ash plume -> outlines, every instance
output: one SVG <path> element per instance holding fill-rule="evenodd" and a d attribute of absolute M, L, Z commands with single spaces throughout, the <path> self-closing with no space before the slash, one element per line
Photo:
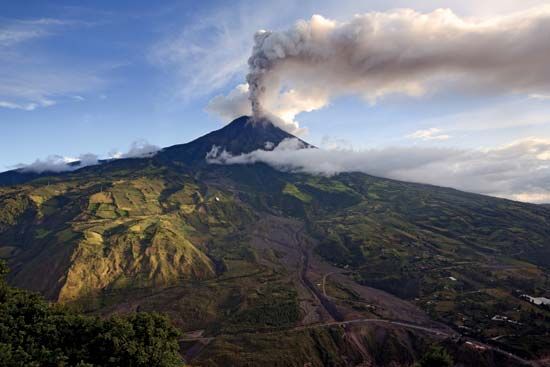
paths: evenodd
<path fill-rule="evenodd" d="M 260 30 L 255 34 L 254 39 L 255 43 L 253 48 L 252 55 L 249 59 L 248 62 L 250 72 L 248 74 L 246 79 L 249 86 L 249 96 L 253 116 L 257 118 L 262 117 L 264 113 L 260 101 L 266 90 L 264 83 L 263 75 L 273 68 L 273 63 L 270 57 L 262 50 L 265 40 L 270 37 L 272 33 L 264 30 Z"/>
<path fill-rule="evenodd" d="M 247 77 L 248 96 L 242 86 L 232 92 L 230 102 L 242 109 L 242 102 L 249 98 L 254 117 L 274 115 L 285 121 L 287 125 L 297 127 L 295 116 L 302 112 L 325 107 L 333 97 L 344 95 L 358 95 L 372 103 L 385 96 L 396 93 L 417 96 L 443 89 L 451 89 L 469 93 L 524 93 L 528 95 L 548 95 L 550 90 L 550 43 L 547 38 L 550 33 L 550 5 L 504 16 L 480 18 L 462 18 L 446 8 L 429 13 L 420 13 L 410 9 L 404 9 L 355 15 L 350 21 L 340 22 L 315 15 L 308 21 L 298 21 L 294 27 L 284 31 L 260 31 L 256 33 Z M 217 104 L 210 106 L 214 112 L 218 105 L 223 107 L 227 116 L 229 108 L 218 96 Z"/>

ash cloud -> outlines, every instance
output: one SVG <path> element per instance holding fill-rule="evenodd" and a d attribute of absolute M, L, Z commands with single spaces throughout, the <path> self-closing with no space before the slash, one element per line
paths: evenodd
<path fill-rule="evenodd" d="M 457 188 L 461 190 L 529 202 L 550 202 L 550 140 L 529 138 L 496 148 L 481 150 L 470 150 L 447 148 L 400 147 L 364 150 L 336 149 L 331 150 L 307 148 L 297 139 L 287 139 L 272 150 L 258 150 L 245 154 L 234 156 L 218 148 L 211 151 L 206 158 L 210 164 L 253 164 L 259 162 L 268 164 L 279 170 L 330 176 L 345 172 L 360 172 L 386 178 Z"/>
<path fill-rule="evenodd" d="M 332 98 L 341 95 L 360 95 L 371 103 L 387 95 L 396 93 L 417 96 L 442 89 L 454 89 L 480 93 L 524 93 L 530 95 L 548 95 L 550 90 L 550 69 L 547 65 L 550 58 L 550 5 L 508 15 L 480 18 L 462 18 L 448 9 L 440 9 L 430 13 L 421 13 L 408 9 L 360 14 L 345 22 L 339 22 L 315 15 L 308 21 L 299 21 L 293 28 L 280 32 L 262 31 L 256 32 L 247 78 L 249 95 L 241 85 L 226 97 L 218 96 L 213 107 L 224 105 L 224 114 L 229 116 L 232 109 L 242 108 L 245 96 L 250 99 L 251 109 L 256 117 L 276 115 L 289 126 L 297 128 L 295 117 L 301 112 L 319 109 L 327 105 Z"/>

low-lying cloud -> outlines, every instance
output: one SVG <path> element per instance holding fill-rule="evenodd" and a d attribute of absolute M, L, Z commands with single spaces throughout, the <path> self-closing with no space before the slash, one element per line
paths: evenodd
<path fill-rule="evenodd" d="M 108 153 L 110 157 L 115 159 L 132 158 L 143 158 L 152 156 L 156 154 L 160 149 L 158 146 L 151 144 L 145 140 L 139 140 L 132 142 L 129 149 L 126 153 L 115 151 Z"/>
<path fill-rule="evenodd" d="M 16 167 L 23 172 L 29 172 L 38 173 L 51 172 L 56 173 L 72 171 L 85 167 L 98 164 L 99 160 L 98 156 L 90 153 L 81 155 L 77 158 L 65 157 L 58 155 L 53 155 L 49 156 L 45 159 L 36 159 L 33 163 L 25 165 L 21 164 Z"/>
<path fill-rule="evenodd" d="M 99 156 L 91 153 L 83 154 L 78 157 L 67 157 L 59 155 L 51 155 L 44 159 L 36 159 L 33 163 L 27 164 L 20 164 L 14 167 L 22 172 L 44 173 L 47 172 L 55 173 L 68 172 L 82 168 L 103 163 L 104 161 L 100 160 Z M 127 152 L 112 152 L 108 154 L 108 160 L 116 159 L 135 158 L 144 158 L 154 156 L 160 149 L 158 146 L 150 144 L 145 140 L 138 140 L 133 142 Z"/>
<path fill-rule="evenodd" d="M 282 171 L 298 172 L 330 176 L 345 172 L 361 172 L 387 178 L 456 188 L 461 190 L 529 202 L 550 202 L 550 140 L 530 138 L 492 149 L 472 150 L 445 148 L 400 147 L 362 150 L 364 151 L 339 149 L 329 150 L 323 149 L 305 148 L 298 139 L 285 140 L 272 150 L 258 150 L 245 154 L 234 156 L 216 146 L 205 158 L 212 164 L 251 164 L 259 162 L 266 163 Z"/>
<path fill-rule="evenodd" d="M 295 119 L 299 113 L 323 108 L 335 97 L 343 95 L 359 95 L 371 103 L 387 95 L 396 94 L 419 96 L 438 90 L 463 90 L 472 93 L 502 94 L 513 93 L 545 97 L 550 91 L 550 43 L 547 36 L 550 32 L 550 6 L 543 6 L 509 15 L 480 18 L 460 17 L 448 9 L 440 9 L 430 13 L 422 13 L 409 9 L 361 14 L 344 23 L 315 15 L 308 21 L 300 21 L 293 27 L 285 31 L 259 31 L 255 36 L 255 43 L 249 62 L 248 87 L 239 86 L 227 96 L 217 96 L 210 106 L 210 110 L 230 119 L 242 114 L 245 99 L 250 98 L 253 115 L 277 116 L 291 132 L 299 127 Z"/>

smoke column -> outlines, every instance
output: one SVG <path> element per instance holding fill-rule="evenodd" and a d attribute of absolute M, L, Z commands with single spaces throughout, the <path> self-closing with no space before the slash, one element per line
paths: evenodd
<path fill-rule="evenodd" d="M 262 49 L 264 41 L 271 35 L 271 32 L 265 31 L 259 31 L 254 35 L 255 44 L 253 48 L 253 56 L 250 57 L 248 61 L 250 71 L 247 76 L 247 80 L 249 87 L 249 92 L 252 111 L 254 116 L 258 118 L 263 115 L 260 100 L 265 90 L 262 75 L 270 70 L 272 62 L 265 54 Z"/>
<path fill-rule="evenodd" d="M 261 117 L 269 112 L 290 121 L 298 113 L 323 107 L 335 96 L 347 94 L 359 95 L 372 102 L 386 95 L 396 93 L 418 96 L 432 89 L 453 88 L 475 93 L 547 93 L 550 89 L 550 5 L 510 15 L 478 19 L 458 17 L 451 10 L 441 9 L 425 14 L 408 9 L 357 15 L 347 22 L 337 22 L 315 14 L 309 21 L 299 21 L 293 28 L 280 32 L 260 31 L 256 33 L 247 77 L 249 98 L 254 116 Z"/>

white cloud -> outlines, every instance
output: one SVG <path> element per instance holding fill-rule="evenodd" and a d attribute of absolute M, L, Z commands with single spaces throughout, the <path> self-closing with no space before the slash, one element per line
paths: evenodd
<path fill-rule="evenodd" d="M 54 31 L 55 27 L 66 23 L 56 19 L 49 19 L 39 19 L 31 21 L 14 21 L 4 22 L 4 24 L 0 24 L 0 49 L 10 47 L 34 39 L 44 37 L 50 34 Z"/>
<path fill-rule="evenodd" d="M 248 95 L 249 89 L 248 84 L 238 84 L 227 96 L 219 95 L 210 100 L 206 108 L 206 111 L 220 117 L 225 122 L 229 122 L 243 115 L 251 115 L 252 112 Z"/>
<path fill-rule="evenodd" d="M 441 129 L 437 128 L 430 128 L 428 129 L 418 130 L 411 134 L 407 135 L 408 138 L 413 139 L 418 139 L 426 141 L 431 140 L 448 140 L 451 136 L 446 134 L 441 133 Z"/>
<path fill-rule="evenodd" d="M 145 140 L 142 139 L 132 142 L 128 151 L 124 153 L 119 151 L 111 151 L 108 155 L 109 157 L 114 159 L 133 158 L 141 158 L 150 157 L 156 154 L 160 149 L 158 146 L 151 144 Z"/>
<path fill-rule="evenodd" d="M 32 163 L 27 165 L 23 164 L 18 165 L 17 168 L 24 172 L 33 172 L 37 173 L 50 172 L 55 172 L 55 173 L 71 171 L 88 166 L 99 164 L 98 156 L 90 153 L 78 156 L 78 158 L 66 157 L 58 155 L 53 155 L 49 156 L 45 159 L 37 159 Z"/>
<path fill-rule="evenodd" d="M 278 96 L 276 101 L 271 104 L 270 112 L 266 115 L 272 123 L 295 135 L 303 135 L 307 130 L 300 127 L 295 117 L 298 113 L 311 111 L 323 107 L 327 102 L 327 95 L 322 93 L 316 95 L 310 91 L 307 95 L 300 94 L 295 90 L 288 90 Z M 252 113 L 249 97 L 249 88 L 248 84 L 239 84 L 236 88 L 231 91 L 227 96 L 219 95 L 213 98 L 208 104 L 206 110 L 210 113 L 218 116 L 225 122 L 229 122 L 238 117 L 245 115 L 251 115 Z"/>
<path fill-rule="evenodd" d="M 531 94 L 530 93 L 529 98 L 539 100 L 550 100 L 550 95 L 542 94 Z"/>
<path fill-rule="evenodd" d="M 259 150 L 247 154 L 232 156 L 225 151 L 213 150 L 207 157 L 207 162 L 215 164 L 248 164 L 263 162 L 285 171 L 327 175 L 333 175 L 343 172 L 362 172 L 377 176 L 407 181 L 425 183 L 455 188 L 467 191 L 532 202 L 547 202 L 550 184 L 550 140 L 529 138 L 491 149 L 479 150 L 470 150 L 447 148 L 400 147 L 365 150 L 361 151 L 341 149 L 335 150 L 313 149 L 304 149 L 298 140 L 285 141 L 271 151 Z"/>
<path fill-rule="evenodd" d="M 32 111 L 39 107 L 47 107 L 52 106 L 56 104 L 56 102 L 51 100 L 44 99 L 36 102 L 27 103 L 25 104 L 15 103 L 7 101 L 0 101 L 0 108 L 15 109 L 17 109 L 27 111 Z"/>
<path fill-rule="evenodd" d="M 139 158 L 151 156 L 158 152 L 161 149 L 157 146 L 151 144 L 144 140 L 133 141 L 128 152 L 122 154 L 122 158 Z"/>
<path fill-rule="evenodd" d="M 101 164 L 99 156 L 88 152 L 77 157 L 70 157 L 58 155 L 51 155 L 44 159 L 37 159 L 33 162 L 29 164 L 19 164 L 13 167 L 23 172 L 33 172 L 37 173 L 52 172 L 56 173 L 73 171 L 84 167 Z M 160 149 L 159 147 L 151 144 L 144 140 L 138 140 L 131 143 L 129 150 L 126 153 L 114 151 L 108 154 L 109 159 L 140 158 L 145 158 L 154 156 Z"/>

